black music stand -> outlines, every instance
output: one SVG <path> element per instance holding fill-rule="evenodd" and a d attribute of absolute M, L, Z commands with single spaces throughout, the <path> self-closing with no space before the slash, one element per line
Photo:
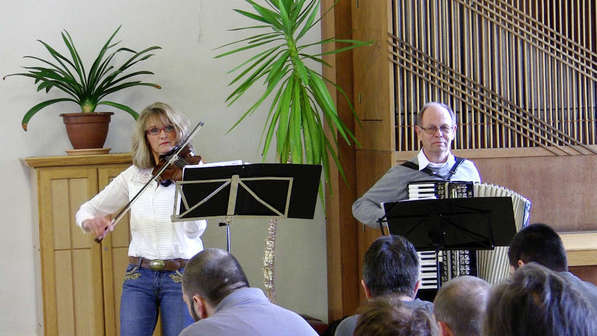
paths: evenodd
<path fill-rule="evenodd" d="M 476 250 L 490 250 L 497 246 L 508 246 L 516 231 L 511 197 L 477 197 L 473 198 L 463 198 L 428 200 L 411 200 L 392 203 L 383 203 L 390 233 L 401 235 L 410 240 L 418 251 L 437 250 L 457 250 L 461 249 Z"/>
<path fill-rule="evenodd" d="M 390 233 L 403 236 L 411 242 L 418 251 L 435 251 L 436 255 L 437 285 L 440 289 L 442 278 L 438 255 L 439 251 L 446 250 L 492 250 L 496 246 L 508 246 L 516 231 L 511 197 L 478 197 L 470 198 L 411 200 L 383 204 Z M 420 297 L 433 300 L 434 293 L 421 292 Z"/>
<path fill-rule="evenodd" d="M 291 164 L 279 164 L 263 163 L 210 167 L 185 167 L 182 181 L 176 182 L 175 204 L 172 221 L 184 221 L 211 218 L 225 218 L 227 229 L 227 248 L 230 252 L 230 224 L 233 217 L 267 217 L 312 219 L 314 215 L 321 172 L 321 165 Z"/>

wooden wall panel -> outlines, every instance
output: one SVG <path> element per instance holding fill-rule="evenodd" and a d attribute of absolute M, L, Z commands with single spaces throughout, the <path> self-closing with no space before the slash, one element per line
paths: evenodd
<path fill-rule="evenodd" d="M 594 169 L 597 164 L 597 156 L 593 155 L 578 156 L 554 157 L 549 156 L 527 157 L 477 158 L 475 160 L 484 182 L 503 186 L 522 194 L 532 202 L 530 223 L 542 222 L 549 225 L 562 234 L 563 241 L 569 256 L 570 271 L 585 281 L 589 281 L 597 285 L 597 260 L 594 256 L 597 250 L 597 242 L 592 238 L 597 230 L 597 193 L 594 192 L 597 186 L 597 174 Z M 583 251 L 574 250 L 578 244 L 571 240 L 576 236 L 588 236 L 582 244 Z"/>
<path fill-rule="evenodd" d="M 478 167 L 484 182 L 500 185 L 513 190 L 523 195 L 532 201 L 531 222 L 544 222 L 559 231 L 597 230 L 597 193 L 593 192 L 597 189 L 597 172 L 594 168 L 597 164 L 597 156 L 591 155 L 584 156 L 554 157 L 478 158 L 474 160 Z"/>
<path fill-rule="evenodd" d="M 392 154 L 396 146 L 394 131 L 395 123 L 393 70 L 389 58 L 388 32 L 392 31 L 392 1 L 355 1 L 353 5 L 353 27 L 355 39 L 373 41 L 372 47 L 356 49 L 354 55 L 354 69 L 355 107 L 360 124 L 355 127 L 355 133 L 362 146 L 357 150 L 356 159 L 356 191 L 355 200 L 373 185 L 392 165 Z M 359 305 L 364 302 L 365 298 L 359 283 L 362 276 L 362 264 L 363 256 L 370 244 L 380 235 L 379 231 L 358 224 L 358 249 L 355 261 L 358 266 L 357 283 L 359 290 Z"/>
<path fill-rule="evenodd" d="M 68 193 L 62 195 L 69 195 L 69 217 L 68 226 L 72 239 L 72 248 L 91 248 L 94 243 L 87 234 L 85 234 L 83 230 L 76 225 L 75 215 L 81 204 L 88 200 L 89 191 L 87 187 L 88 180 L 84 178 L 77 178 L 73 179 L 69 179 L 69 189 Z"/>
<path fill-rule="evenodd" d="M 68 201 L 69 200 L 63 196 L 68 194 L 68 179 L 55 179 L 51 181 L 52 199 L 52 206 L 54 210 L 52 221 L 54 224 L 54 249 L 67 249 L 71 248 L 71 242 L 69 222 L 70 212 Z"/>
<path fill-rule="evenodd" d="M 595 266 L 571 266 L 568 270 L 583 280 L 586 281 L 590 282 L 597 286 L 597 267 Z"/>
<path fill-rule="evenodd" d="M 76 249 L 72 251 L 73 267 L 71 271 L 73 272 L 73 285 L 75 309 L 76 315 L 74 320 L 76 325 L 77 335 L 104 335 L 104 328 L 102 290 L 102 283 L 97 279 L 101 279 L 101 275 L 99 265 L 99 258 L 94 258 L 92 251 L 89 249 Z"/>
<path fill-rule="evenodd" d="M 72 261 L 70 251 L 61 250 L 55 252 L 55 256 L 56 278 L 55 277 L 56 291 L 55 293 L 56 297 L 56 310 L 60 314 L 56 314 L 57 324 L 57 335 L 76 335 L 75 322 L 75 310 L 74 303 Z"/>
<path fill-rule="evenodd" d="M 395 140 L 393 136 L 394 120 L 394 101 L 392 64 L 388 61 L 389 49 L 387 42 L 391 15 L 391 2 L 387 1 L 383 2 L 355 1 L 352 8 L 353 14 L 352 26 L 354 39 L 373 42 L 373 46 L 354 49 L 354 107 L 362 125 L 355 127 L 355 133 L 362 146 L 361 149 L 382 150 L 393 150 L 395 146 Z"/>
<path fill-rule="evenodd" d="M 354 248 L 357 243 L 357 228 L 356 221 L 352 218 L 350 209 L 355 196 L 355 157 L 354 148 L 341 141 L 338 146 L 338 156 L 344 170 L 346 181 L 335 168 L 331 169 L 329 182 L 326 187 L 326 223 L 328 298 L 328 320 L 333 321 L 354 312 L 358 304 L 358 294 L 356 252 Z M 350 1 L 323 0 L 322 5 L 322 13 L 333 7 L 322 19 L 322 38 L 325 39 L 333 36 L 339 39 L 353 39 L 353 32 L 350 23 L 353 8 Z M 327 55 L 323 58 L 331 67 L 323 66 L 323 75 L 341 87 L 352 102 L 354 102 L 353 87 L 353 52 L 349 51 L 334 55 Z M 342 95 L 338 93 L 332 85 L 327 86 L 337 106 L 340 119 L 354 132 L 354 124 L 353 113 Z M 334 48 L 340 48 L 343 44 L 333 45 L 324 45 L 324 51 Z"/>

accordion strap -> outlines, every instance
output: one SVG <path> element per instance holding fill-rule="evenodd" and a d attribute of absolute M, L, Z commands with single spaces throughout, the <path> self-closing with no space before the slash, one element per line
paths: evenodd
<path fill-rule="evenodd" d="M 446 177 L 447 180 L 450 180 L 451 178 L 455 173 L 457 169 L 465 160 L 465 159 L 459 157 L 455 157 L 455 163 L 450 170 L 447 176 Z"/>
<path fill-rule="evenodd" d="M 447 176 L 443 177 L 446 180 L 450 180 L 451 178 L 455 173 L 457 169 L 465 160 L 465 159 L 459 157 L 455 157 L 455 163 L 451 168 Z M 419 170 L 419 165 L 411 161 L 407 161 L 403 163 L 402 162 L 402 166 L 415 170 Z M 421 171 L 431 176 L 437 176 L 439 175 L 434 172 L 428 167 L 423 168 Z"/>

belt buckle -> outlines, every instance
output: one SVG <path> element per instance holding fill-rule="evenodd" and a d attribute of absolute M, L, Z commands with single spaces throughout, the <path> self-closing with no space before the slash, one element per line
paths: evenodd
<path fill-rule="evenodd" d="M 149 268 L 154 271 L 159 271 L 164 269 L 166 265 L 165 261 L 163 260 L 158 259 L 154 260 L 150 260 L 149 264 Z"/>

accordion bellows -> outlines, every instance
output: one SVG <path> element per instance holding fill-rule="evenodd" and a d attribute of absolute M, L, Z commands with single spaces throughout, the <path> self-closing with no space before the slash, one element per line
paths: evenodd
<path fill-rule="evenodd" d="M 505 246 L 499 246 L 492 250 L 487 250 L 477 251 L 478 277 L 486 280 L 491 284 L 495 284 L 509 277 L 509 262 L 507 252 L 509 247 Z M 500 186 L 489 184 L 479 184 L 477 183 L 473 185 L 474 189 L 474 197 L 505 197 L 510 196 L 512 199 L 514 218 L 517 233 L 523 227 L 528 225 L 530 214 L 531 202 L 523 196 L 511 190 Z"/>
<path fill-rule="evenodd" d="M 409 200 L 426 199 L 462 198 L 479 197 L 511 197 L 516 231 L 527 225 L 529 221 L 531 202 L 523 196 L 509 189 L 497 185 L 468 182 L 447 181 L 419 181 L 408 184 Z M 473 260 L 476 264 L 474 268 L 469 265 L 460 265 L 444 262 L 448 260 L 463 260 L 462 256 L 475 251 L 448 251 L 449 256 L 441 255 L 445 252 L 440 252 L 439 260 L 445 264 L 442 270 L 442 282 L 460 275 L 474 275 L 486 280 L 491 284 L 499 283 L 500 281 L 509 277 L 509 262 L 507 254 L 508 246 L 499 246 L 491 250 L 481 250 L 476 252 L 476 256 L 466 257 L 465 260 Z M 436 259 L 435 252 L 418 252 L 422 260 L 422 270 L 423 288 L 437 288 L 436 280 L 429 268 L 433 263 L 430 258 Z"/>

